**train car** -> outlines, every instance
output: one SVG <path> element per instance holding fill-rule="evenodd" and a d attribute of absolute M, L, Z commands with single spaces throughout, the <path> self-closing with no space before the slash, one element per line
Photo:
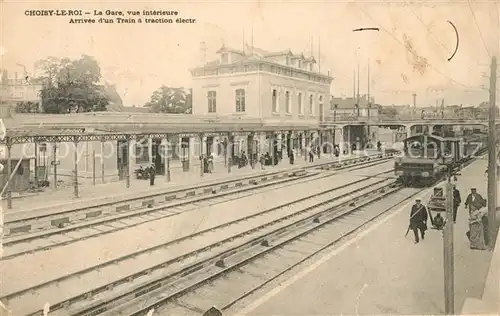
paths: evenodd
<path fill-rule="evenodd" d="M 439 136 L 434 135 L 420 134 L 408 138 L 403 141 L 404 145 L 403 153 L 402 157 L 397 158 L 395 162 L 395 173 L 406 186 L 427 186 L 434 183 L 445 175 L 449 164 L 459 165 L 464 161 L 481 152 L 484 148 L 484 139 L 471 137 L 465 138 L 448 137 L 444 138 Z"/>

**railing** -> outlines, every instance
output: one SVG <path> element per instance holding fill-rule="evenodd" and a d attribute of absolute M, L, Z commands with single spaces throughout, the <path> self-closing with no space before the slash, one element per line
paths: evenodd
<path fill-rule="evenodd" d="M 444 117 L 435 115 L 425 115 L 399 114 L 396 116 L 383 115 L 373 116 L 359 116 L 355 114 L 348 115 L 342 114 L 344 115 L 333 115 L 325 116 L 324 122 L 382 122 L 405 121 L 412 121 L 433 120 L 437 121 L 458 120 L 479 120 L 483 121 L 488 119 L 488 117 L 483 115 L 479 115 L 472 117 L 463 116 L 459 115 L 445 115 Z"/>

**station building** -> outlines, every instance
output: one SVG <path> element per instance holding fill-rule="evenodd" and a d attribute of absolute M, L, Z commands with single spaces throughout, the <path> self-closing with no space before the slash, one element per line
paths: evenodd
<path fill-rule="evenodd" d="M 211 118 L 216 122 L 220 116 L 227 116 L 239 119 L 257 119 L 267 122 L 275 122 L 285 126 L 302 125 L 308 125 L 312 128 L 324 120 L 325 113 L 328 109 L 330 97 L 330 86 L 333 78 L 319 72 L 314 57 L 306 57 L 301 53 L 294 53 L 290 50 L 272 52 L 245 45 L 245 50 L 238 50 L 223 45 L 217 52 L 218 58 L 191 70 L 193 91 L 193 114 Z M 277 133 L 278 142 L 285 142 L 295 149 L 301 148 L 305 142 L 305 136 L 300 133 L 292 135 Z M 223 141 L 222 137 L 209 137 L 203 141 L 207 147 L 203 149 L 206 154 L 210 154 L 216 148 L 221 148 L 217 144 Z M 236 147 L 231 151 L 234 156 L 250 146 L 245 137 L 239 136 L 234 140 Z M 258 135 L 256 141 L 263 146 L 257 150 L 261 152 L 266 152 L 265 144 L 270 135 Z M 296 145 L 291 145 L 287 137 L 291 137 Z"/>
<path fill-rule="evenodd" d="M 146 131 L 146 127 L 133 123 L 139 121 L 158 127 L 170 122 L 180 126 L 195 127 L 206 126 L 207 130 L 216 125 L 246 127 L 262 126 L 265 131 L 258 132 L 251 136 L 245 133 L 226 135 L 223 130 L 215 133 L 204 133 L 202 141 L 196 134 L 185 135 L 173 133 L 169 139 L 172 157 L 170 166 L 186 169 L 199 162 L 200 156 L 214 154 L 217 160 L 225 160 L 229 154 L 236 165 L 238 156 L 244 151 L 255 155 L 278 150 L 297 150 L 297 154 L 314 139 L 329 107 L 331 77 L 319 72 L 314 58 L 287 50 L 279 52 L 270 52 L 247 46 L 243 52 L 223 45 L 217 52 L 218 58 L 191 69 L 192 83 L 193 115 L 151 113 L 131 113 L 123 112 L 125 108 L 111 112 L 75 113 L 64 115 L 34 114 L 14 114 L 14 125 L 35 128 L 41 126 L 57 129 L 59 133 L 64 133 L 64 128 L 79 129 L 84 133 L 116 132 L 126 134 L 127 129 L 135 128 L 135 132 Z M 11 149 L 11 157 L 30 157 L 30 163 L 23 162 L 19 167 L 19 174 L 33 173 L 36 164 L 38 180 L 43 179 L 53 182 L 53 174 L 57 171 L 58 179 L 70 186 L 73 180 L 75 165 L 75 145 L 76 150 L 79 181 L 90 180 L 94 177 L 105 182 L 121 180 L 141 166 L 155 164 L 159 174 L 165 173 L 165 164 L 159 155 L 161 144 L 166 140 L 149 138 L 134 141 L 126 147 L 123 141 L 87 141 L 76 144 L 72 142 L 13 145 Z M 224 149 L 227 142 L 233 144 L 231 148 Z M 5 148 L 1 157 L 5 160 Z"/>

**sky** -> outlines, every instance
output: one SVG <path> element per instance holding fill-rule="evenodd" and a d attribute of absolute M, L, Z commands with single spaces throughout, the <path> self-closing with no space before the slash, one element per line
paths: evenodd
<path fill-rule="evenodd" d="M 94 56 L 100 63 L 103 79 L 115 84 L 126 106 L 140 106 L 149 100 L 151 93 L 161 85 L 191 87 L 191 76 L 189 69 L 201 63 L 200 41 L 206 42 L 207 59 L 217 58 L 215 53 L 223 44 L 239 49 L 244 42 L 269 51 L 279 51 L 290 48 L 294 53 L 302 52 L 307 56 L 313 54 L 321 64 L 321 73 L 330 72 L 334 79 L 331 86 L 331 94 L 337 97 L 353 96 L 353 76 L 359 59 L 360 67 L 360 94 L 366 94 L 368 85 L 367 65 L 370 64 L 370 92 L 378 104 L 413 104 L 413 93 L 417 93 L 417 106 L 435 105 L 437 99 L 445 98 L 445 104 L 477 104 L 488 99 L 488 92 L 491 56 L 498 56 L 499 44 L 499 6 L 493 1 L 369 1 L 224 1 L 172 1 L 166 2 L 88 1 L 84 2 L 64 1 L 0 1 L 0 41 L 1 67 L 22 73 L 24 65 L 30 74 L 35 75 L 34 62 L 49 56 L 77 58 L 82 54 Z M 126 15 L 128 10 L 177 10 L 180 17 L 197 19 L 195 24 L 68 24 L 70 17 L 44 16 L 25 16 L 25 10 L 52 10 L 121 10 Z M 449 21 L 455 25 L 459 34 L 459 48 L 452 60 L 447 60 L 453 53 L 457 43 L 455 32 Z M 380 31 L 352 32 L 360 27 L 379 27 Z"/>

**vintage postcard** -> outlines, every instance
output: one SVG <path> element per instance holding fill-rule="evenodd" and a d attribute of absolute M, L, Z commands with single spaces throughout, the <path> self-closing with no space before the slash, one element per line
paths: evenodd
<path fill-rule="evenodd" d="M 412 1 L 408 0 L 194 1 L 42 1 L 0 0 L 0 315 L 23 316 L 194 316 L 343 315 L 496 314 L 500 312 L 498 228 L 500 119 L 497 97 L 499 92 L 500 2 L 496 0 Z"/>

